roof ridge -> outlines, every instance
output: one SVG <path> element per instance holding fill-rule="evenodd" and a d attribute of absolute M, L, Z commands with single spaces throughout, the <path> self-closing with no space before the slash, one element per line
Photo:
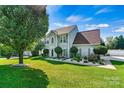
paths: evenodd
<path fill-rule="evenodd" d="M 70 25 L 68 26 L 60 27 L 56 29 L 54 29 L 55 31 L 61 29 L 69 27 L 77 27 L 77 25 Z"/>
<path fill-rule="evenodd" d="M 95 31 L 100 31 L 100 29 L 94 29 L 92 30 L 86 30 L 88 31 L 84 30 L 86 31 L 81 31 L 80 33 L 86 32 Z"/>

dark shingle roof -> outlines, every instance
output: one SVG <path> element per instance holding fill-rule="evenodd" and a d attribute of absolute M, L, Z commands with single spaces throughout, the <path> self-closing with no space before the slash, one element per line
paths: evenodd
<path fill-rule="evenodd" d="M 73 44 L 95 44 L 100 43 L 100 30 L 98 29 L 94 29 L 96 30 L 92 30 L 86 31 L 78 32 L 74 40 Z"/>

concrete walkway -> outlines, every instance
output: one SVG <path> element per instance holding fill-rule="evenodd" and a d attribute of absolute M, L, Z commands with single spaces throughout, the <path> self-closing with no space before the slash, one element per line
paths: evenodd
<path fill-rule="evenodd" d="M 110 60 L 103 58 L 104 60 L 105 65 L 101 65 L 97 66 L 97 67 L 110 69 L 115 70 L 116 70 L 115 66 L 112 64 Z"/>
<path fill-rule="evenodd" d="M 105 57 L 100 57 L 105 60 L 106 66 L 104 66 L 108 68 L 117 69 L 113 66 L 115 65 L 111 65 L 113 64 L 109 61 L 111 60 L 120 61 L 120 62 L 124 62 L 124 56 L 103 56 Z M 102 66 L 97 66 L 100 67 L 104 67 Z"/>

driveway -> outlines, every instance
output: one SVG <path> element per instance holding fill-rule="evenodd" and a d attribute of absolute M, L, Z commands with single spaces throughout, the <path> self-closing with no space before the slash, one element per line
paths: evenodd
<path fill-rule="evenodd" d="M 114 60 L 124 62 L 124 56 L 104 56 L 106 57 L 101 57 L 102 59 L 109 60 Z"/>

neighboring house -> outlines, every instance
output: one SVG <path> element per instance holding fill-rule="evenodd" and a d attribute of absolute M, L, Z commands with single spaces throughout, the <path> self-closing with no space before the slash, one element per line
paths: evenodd
<path fill-rule="evenodd" d="M 71 26 L 69 26 L 60 28 L 55 30 L 52 30 L 46 34 L 45 43 L 45 49 L 49 49 L 49 57 L 55 57 L 57 56 L 54 50 L 57 46 L 60 46 L 61 47 L 63 51 L 61 56 L 64 57 L 68 57 L 69 59 L 70 55 L 70 49 L 72 46 L 76 46 L 78 49 L 78 55 L 79 53 L 82 57 L 84 56 L 88 56 L 88 55 L 93 53 L 93 49 L 95 46 L 100 44 L 100 30 L 98 29 L 94 30 L 86 31 L 79 32 L 77 26 L 75 25 Z"/>

